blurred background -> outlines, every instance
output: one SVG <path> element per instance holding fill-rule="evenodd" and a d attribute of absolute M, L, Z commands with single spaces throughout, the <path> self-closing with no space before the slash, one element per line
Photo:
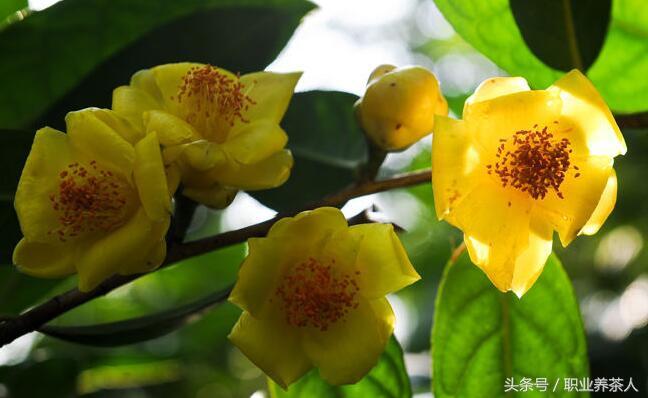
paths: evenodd
<path fill-rule="evenodd" d="M 267 397 L 265 376 L 225 339 L 240 312 L 227 302 L 199 316 L 175 332 L 148 342 L 113 348 L 96 348 L 64 343 L 32 332 L 0 350 L 0 397 L 59 397 L 69 396 L 137 398 L 154 397 L 187 397 L 258 398 Z M 506 74 L 460 38 L 430 0 L 317 0 L 317 8 L 307 14 L 280 54 L 266 69 L 274 71 L 305 71 L 297 91 L 320 89 L 345 91 L 361 96 L 369 73 L 379 64 L 388 63 L 396 65 L 418 64 L 430 68 L 437 76 L 455 114 L 460 115 L 464 100 L 484 78 Z M 575 286 L 587 332 L 592 377 L 632 377 L 640 391 L 648 390 L 646 378 L 648 371 L 648 253 L 643 246 L 648 235 L 648 186 L 645 175 L 648 165 L 648 130 L 629 129 L 623 132 L 630 149 L 627 155 L 616 159 L 620 185 L 616 209 L 597 236 L 579 238 L 567 249 L 555 248 Z M 375 204 L 373 217 L 395 222 L 406 230 L 400 235 L 414 264 L 424 279 L 389 298 L 397 314 L 396 335 L 404 349 L 406 366 L 417 398 L 430 397 L 430 332 L 439 278 L 453 248 L 461 242 L 461 233 L 435 218 L 430 183 L 421 186 L 354 199 L 343 208 L 348 217 Z M 55 323 L 65 325 L 93 324 L 132 317 L 175 306 L 232 283 L 245 252 L 244 244 L 192 259 L 148 276 L 62 316 Z M 222 212 L 199 208 L 192 221 L 188 239 L 194 239 L 260 222 L 277 214 L 248 195 L 240 192 L 232 205 Z M 430 137 L 403 152 L 389 156 L 381 171 L 382 176 L 429 166 Z M 41 298 L 74 287 L 74 278 L 37 287 Z M 16 302 L 15 295 L 29 293 L 1 288 L 0 304 Z M 57 2 L 50 0 L 31 0 L 28 6 L 37 11 Z M 5 267 L 0 272 L 3 282 L 16 276 Z M 20 308 L 4 308 L 8 313 Z"/>

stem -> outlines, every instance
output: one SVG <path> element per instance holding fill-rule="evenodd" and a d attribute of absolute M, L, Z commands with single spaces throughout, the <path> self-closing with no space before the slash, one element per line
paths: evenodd
<path fill-rule="evenodd" d="M 369 194 L 381 192 L 392 189 L 406 187 L 431 181 L 431 172 L 429 168 L 420 171 L 398 175 L 382 181 L 367 181 L 350 187 L 310 205 L 303 209 L 278 215 L 272 219 L 247 227 L 222 233 L 211 237 L 172 246 L 169 251 L 165 260 L 160 269 L 184 259 L 202 254 L 231 245 L 244 242 L 251 237 L 260 237 L 265 236 L 267 232 L 275 222 L 284 217 L 296 214 L 300 211 L 325 206 L 340 206 L 351 199 Z M 18 316 L 10 319 L 5 319 L 0 325 L 0 347 L 10 343 L 21 336 L 34 331 L 55 318 L 87 302 L 104 295 L 146 274 L 134 274 L 132 275 L 116 275 L 103 282 L 95 289 L 89 292 L 80 292 L 76 288 L 56 296 L 41 304 L 30 309 Z M 366 222 L 366 217 L 363 213 L 348 220 L 350 224 Z"/>

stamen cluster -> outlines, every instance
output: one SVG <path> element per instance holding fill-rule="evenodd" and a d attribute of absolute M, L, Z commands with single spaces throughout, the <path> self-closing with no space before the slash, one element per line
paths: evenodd
<path fill-rule="evenodd" d="M 352 309 L 357 308 L 359 304 L 357 296 L 359 287 L 355 279 L 349 275 L 345 274 L 336 277 L 333 273 L 331 265 L 324 265 L 310 257 L 306 262 L 300 263 L 284 276 L 282 282 L 275 293 L 282 301 L 287 323 L 291 325 L 301 327 L 312 326 L 322 331 L 326 331 L 331 324 L 341 319 Z"/>
<path fill-rule="evenodd" d="M 210 65 L 200 67 L 193 67 L 186 73 L 178 90 L 177 99 L 179 103 L 188 102 L 191 110 L 186 117 L 187 121 L 192 124 L 203 122 L 207 124 L 222 122 L 231 127 L 237 118 L 243 122 L 250 122 L 244 118 L 243 113 L 256 103 L 243 91 L 244 86 L 240 81 L 238 75 L 234 78 L 228 76 Z"/>
<path fill-rule="evenodd" d="M 523 192 L 527 192 L 533 199 L 543 199 L 550 189 L 554 190 L 559 198 L 564 198 L 560 188 L 570 167 L 578 171 L 578 166 L 571 166 L 570 155 L 572 152 L 570 140 L 566 138 L 558 139 L 544 127 L 539 131 L 536 124 L 532 130 L 522 130 L 515 132 L 510 139 L 501 139 L 496 154 L 497 160 L 494 165 L 490 164 L 486 166 L 489 174 L 495 173 L 499 178 L 503 187 L 511 186 Z M 576 173 L 574 177 L 578 177 L 581 173 Z"/>
<path fill-rule="evenodd" d="M 77 162 L 68 165 L 66 169 L 59 173 L 60 180 L 57 192 L 50 194 L 49 198 L 53 209 L 59 213 L 60 228 L 49 231 L 49 234 L 57 234 L 60 240 L 64 242 L 69 238 L 78 236 L 81 232 L 110 231 L 122 222 L 123 214 L 123 209 L 126 204 L 123 184 L 109 171 L 98 169 L 96 161 L 92 160 L 88 169 Z"/>

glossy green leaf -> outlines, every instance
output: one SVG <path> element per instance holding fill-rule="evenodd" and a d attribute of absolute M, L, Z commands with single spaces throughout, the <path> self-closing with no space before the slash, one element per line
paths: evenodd
<path fill-rule="evenodd" d="M 358 166 L 367 160 L 367 146 L 364 136 L 357 123 L 354 115 L 353 106 L 358 97 L 352 94 L 330 91 L 312 91 L 294 95 L 288 110 L 281 124 L 289 136 L 288 147 L 292 151 L 295 161 L 289 180 L 281 187 L 265 191 L 254 192 L 253 196 L 270 207 L 278 211 L 299 209 L 306 204 L 338 191 L 355 181 Z"/>
<path fill-rule="evenodd" d="M 648 73 L 648 44 L 646 26 L 648 26 L 648 8 L 643 0 L 613 0 L 611 20 L 608 33 L 598 57 L 587 73 L 590 78 L 614 111 L 624 113 L 639 112 L 648 109 L 648 80 L 644 78 Z M 513 16 L 508 0 L 435 0 L 436 5 L 461 37 L 510 74 L 525 77 L 534 88 L 545 88 L 561 76 L 562 72 L 545 65 L 527 46 Z"/>
<path fill-rule="evenodd" d="M 403 352 L 397 340 L 393 336 L 388 343 L 385 351 L 381 357 L 378 364 L 361 380 L 356 384 L 344 386 L 332 386 L 321 379 L 315 369 L 285 390 L 269 380 L 268 384 L 270 392 L 272 398 L 299 398 L 303 397 L 332 398 L 410 398 L 412 394 L 409 379 L 404 365 Z"/>
<path fill-rule="evenodd" d="M 175 330 L 191 320 L 195 320 L 198 314 L 212 306 L 224 302 L 232 289 L 228 287 L 222 290 L 212 293 L 200 299 L 184 305 L 157 313 L 136 318 L 116 322 L 82 326 L 55 326 L 45 325 L 38 330 L 42 333 L 62 340 L 86 345 L 110 347 L 131 344 L 156 338 L 162 336 Z"/>
<path fill-rule="evenodd" d="M 561 70 L 568 71 L 575 68 L 585 71 L 592 65 L 599 53 L 606 35 L 609 22 L 612 0 L 598 0 L 594 2 L 587 2 L 576 0 L 549 1 L 543 0 L 510 0 L 510 6 L 520 31 L 526 43 L 532 52 L 548 66 Z"/>
<path fill-rule="evenodd" d="M 6 18 L 11 15 L 11 14 L 28 6 L 28 0 L 2 0 L 0 3 L 0 24 Z"/>
<path fill-rule="evenodd" d="M 588 368 L 586 343 L 578 305 L 569 279 L 556 256 L 552 255 L 547 262 L 543 272 L 533 287 L 520 300 L 512 293 L 504 294 L 498 291 L 479 268 L 471 264 L 467 253 L 463 253 L 456 262 L 448 264 L 437 299 L 432 341 L 433 385 L 435 397 L 476 397 L 483 398 L 508 396 L 504 391 L 506 378 L 513 377 L 514 384 L 519 384 L 523 377 L 530 378 L 534 384 L 537 378 L 547 378 L 548 392 L 519 392 L 520 396 L 575 396 L 579 393 L 563 391 L 564 378 L 582 378 L 588 376 Z M 557 382 L 559 387 L 552 391 Z"/>
<path fill-rule="evenodd" d="M 0 33 L 0 51 L 4 58 L 12 61 L 0 63 L 0 127 L 27 127 L 48 109 L 50 117 L 41 118 L 40 123 L 61 120 L 66 112 L 85 106 L 109 106 L 112 89 L 118 85 L 127 83 L 131 75 L 139 69 L 166 62 L 193 61 L 211 63 L 242 72 L 262 69 L 274 59 L 304 15 L 314 5 L 301 0 L 189 0 L 185 1 L 165 0 L 153 2 L 145 0 L 66 0 L 11 25 Z M 71 91 L 82 82 L 81 89 Z M 65 95 L 64 102 L 54 106 Z M 102 65 L 96 73 L 91 72 Z"/>

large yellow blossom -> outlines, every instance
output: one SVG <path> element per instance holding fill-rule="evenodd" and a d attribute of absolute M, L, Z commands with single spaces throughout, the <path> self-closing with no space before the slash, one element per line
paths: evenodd
<path fill-rule="evenodd" d="M 175 164 L 181 172 L 185 195 L 209 206 L 220 208 L 229 204 L 239 189 L 254 190 L 276 187 L 284 183 L 289 175 L 294 160 L 285 146 L 288 137 L 279 124 L 286 110 L 301 73 L 282 73 L 256 72 L 239 77 L 225 70 L 208 65 L 189 63 L 166 64 L 138 72 L 132 78 L 129 86 L 118 87 L 113 94 L 113 109 L 150 133 L 155 132 L 164 148 L 163 155 L 165 164 Z"/>
<path fill-rule="evenodd" d="M 617 181 L 612 158 L 627 151 L 624 139 L 608 108 L 594 87 L 584 75 L 574 69 L 545 90 L 530 90 L 525 79 L 518 77 L 487 79 L 465 103 L 462 121 L 437 116 L 432 151 L 432 178 L 437 216 L 461 228 L 472 261 L 484 271 L 497 288 L 503 291 L 513 290 L 520 297 L 530 288 L 540 274 L 552 247 L 552 233 L 556 230 L 564 247 L 578 235 L 596 233 L 612 210 L 616 201 Z"/>
<path fill-rule="evenodd" d="M 40 277 L 59 277 L 78 272 L 80 291 L 91 290 L 112 274 L 128 274 L 148 271 L 160 265 L 166 255 L 165 234 L 169 225 L 171 202 L 158 142 L 155 134 L 145 136 L 111 111 L 99 109 L 86 109 L 70 113 L 66 116 L 67 134 L 47 127 L 37 132 L 18 185 L 14 203 L 24 237 L 14 249 L 13 261 L 23 272 Z"/>
<path fill-rule="evenodd" d="M 375 145 L 387 151 L 394 151 L 403 150 L 431 133 L 433 128 L 435 115 L 447 115 L 448 109 L 446 100 L 442 94 L 437 80 L 433 73 L 420 66 L 412 66 L 397 68 L 391 65 L 381 65 L 374 70 L 369 79 L 365 94 L 356 104 L 356 115 L 360 124 L 367 135 Z"/>
<path fill-rule="evenodd" d="M 249 254 L 240 269 L 238 281 L 229 299 L 244 310 L 229 337 L 240 350 L 276 382 L 285 388 L 313 367 L 319 368 L 320 375 L 331 384 L 354 383 L 366 374 L 377 362 L 393 330 L 394 315 L 385 295 L 400 289 L 419 279 L 391 225 L 385 224 L 366 224 L 349 227 L 341 212 L 334 208 L 320 208 L 313 211 L 304 212 L 293 218 L 285 218 L 273 225 L 266 238 L 249 239 Z"/>

